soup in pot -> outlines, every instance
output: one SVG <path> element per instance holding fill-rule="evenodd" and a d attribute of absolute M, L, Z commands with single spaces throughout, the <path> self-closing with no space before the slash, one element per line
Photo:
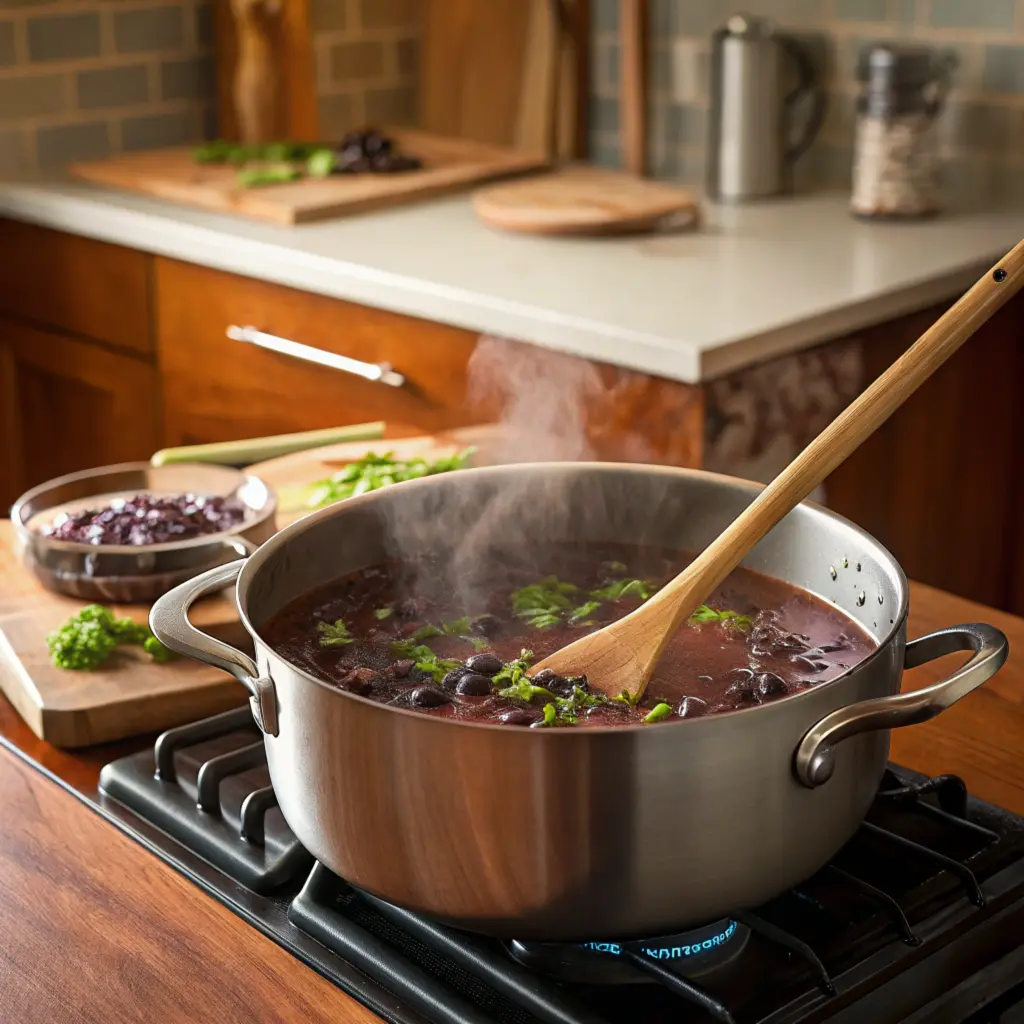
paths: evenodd
<path fill-rule="evenodd" d="M 438 716 L 510 726 L 545 728 L 652 724 L 756 707 L 825 683 L 857 664 L 875 648 L 874 640 L 850 617 L 798 587 L 743 568 L 736 570 L 670 641 L 641 700 L 635 706 L 625 694 L 613 699 L 589 689 L 586 676 L 560 677 L 549 671 L 533 673 L 531 666 L 574 640 L 632 611 L 684 568 L 692 556 L 669 549 L 612 544 L 565 543 L 522 551 L 497 547 L 474 559 L 471 568 L 432 558 L 395 560 L 362 569 L 302 596 L 278 613 L 261 631 L 262 638 L 282 656 L 325 682 L 378 702 Z"/>

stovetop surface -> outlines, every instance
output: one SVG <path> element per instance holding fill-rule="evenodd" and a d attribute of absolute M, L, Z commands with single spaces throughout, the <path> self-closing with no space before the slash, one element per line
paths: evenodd
<path fill-rule="evenodd" d="M 360 892 L 312 860 L 294 838 L 275 804 L 260 736 L 245 708 L 163 734 L 155 747 L 104 767 L 98 792 L 77 794 L 249 922 L 394 1024 L 606 1024 L 722 1021 L 737 1024 L 896 1024 L 1024 1024 L 1024 819 L 972 798 L 954 775 L 931 779 L 892 766 L 863 827 L 823 871 L 755 911 L 740 912 L 695 934 L 636 942 L 585 945 L 510 943 L 453 930 Z"/>

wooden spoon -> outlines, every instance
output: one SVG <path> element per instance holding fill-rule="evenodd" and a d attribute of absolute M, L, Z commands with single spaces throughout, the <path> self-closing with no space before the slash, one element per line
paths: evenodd
<path fill-rule="evenodd" d="M 1024 240 L 982 278 L 791 462 L 759 496 L 685 569 L 642 606 L 617 621 L 566 646 L 535 666 L 535 670 L 550 669 L 561 675 L 586 674 L 591 687 L 613 697 L 623 693 L 642 696 L 656 664 L 674 633 L 768 532 L 836 468 L 1024 284 Z"/>

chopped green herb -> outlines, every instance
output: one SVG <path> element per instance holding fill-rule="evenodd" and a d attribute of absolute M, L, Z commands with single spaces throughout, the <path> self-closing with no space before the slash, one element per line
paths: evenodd
<path fill-rule="evenodd" d="M 554 704 L 549 703 L 545 705 L 543 711 L 544 717 L 543 721 L 545 726 L 553 726 L 556 724 L 557 714 L 556 708 Z"/>
<path fill-rule="evenodd" d="M 690 621 L 696 623 L 709 623 L 714 622 L 730 624 L 742 630 L 750 629 L 753 620 L 749 617 L 730 610 L 715 610 L 706 605 L 701 605 L 690 617 Z"/>
<path fill-rule="evenodd" d="M 350 464 L 329 478 L 315 482 L 309 486 L 305 501 L 307 507 L 316 508 L 401 482 L 464 468 L 476 449 L 471 447 L 454 454 L 431 461 L 419 458 L 398 461 L 394 459 L 394 452 L 387 452 L 381 455 L 371 452 Z"/>
<path fill-rule="evenodd" d="M 442 625 L 442 629 L 444 634 L 451 636 L 463 636 L 472 632 L 472 625 L 469 616 L 463 616 Z"/>
<path fill-rule="evenodd" d="M 415 643 L 430 638 L 444 635 L 444 630 L 431 624 L 427 623 L 420 627 L 411 634 L 409 639 Z"/>
<path fill-rule="evenodd" d="M 528 702 L 539 696 L 555 699 L 554 695 L 549 690 L 531 683 L 529 677 L 524 675 L 508 686 L 499 691 L 499 696 Z"/>
<path fill-rule="evenodd" d="M 529 667 L 533 656 L 533 652 L 522 648 L 519 658 L 505 663 L 500 671 L 493 678 L 494 685 L 500 685 L 504 683 L 515 685 L 522 679 Z"/>
<path fill-rule="evenodd" d="M 669 717 L 672 713 L 672 707 L 666 703 L 662 702 L 655 705 L 649 713 L 642 719 L 646 723 L 653 723 L 661 721 Z"/>
<path fill-rule="evenodd" d="M 590 591 L 591 598 L 603 601 L 616 601 L 628 597 L 637 597 L 644 601 L 648 600 L 656 589 L 654 585 L 648 581 L 637 579 L 630 580 L 626 579 L 613 580 L 604 587 Z"/>
<path fill-rule="evenodd" d="M 459 662 L 452 660 L 439 658 L 430 648 L 422 644 L 418 644 L 411 639 L 391 642 L 390 650 L 399 657 L 405 659 L 412 659 L 417 669 L 433 677 L 436 683 L 440 683 L 446 673 L 459 666 Z"/>
<path fill-rule="evenodd" d="M 330 148 L 316 149 L 308 158 L 306 164 L 306 171 L 309 176 L 319 178 L 325 178 L 332 174 L 336 167 L 335 154 Z"/>
<path fill-rule="evenodd" d="M 383 621 L 389 618 L 393 613 L 393 608 L 389 607 L 383 607 L 375 610 L 374 613 L 375 618 L 379 621 Z"/>
<path fill-rule="evenodd" d="M 635 708 L 640 700 L 642 695 L 630 692 L 624 689 L 615 697 L 612 700 L 624 703 L 631 708 Z"/>
<path fill-rule="evenodd" d="M 334 623 L 320 622 L 317 627 L 317 631 L 320 635 L 319 641 L 320 647 L 331 648 L 342 647 L 355 642 L 346 625 L 342 619 L 338 619 Z"/>
<path fill-rule="evenodd" d="M 300 177 L 300 172 L 289 163 L 276 163 L 239 170 L 236 176 L 237 183 L 244 188 L 260 187 L 290 182 Z"/>
<path fill-rule="evenodd" d="M 116 647 L 123 644 L 140 645 L 156 662 L 163 663 L 171 657 L 171 653 L 152 633 L 147 625 L 136 623 L 129 618 L 118 618 L 106 607 L 94 604 L 85 607 L 61 626 L 49 634 L 46 641 L 54 665 L 60 668 L 86 671 L 93 670 L 106 661 Z"/>
<path fill-rule="evenodd" d="M 567 620 L 570 625 L 588 625 L 593 623 L 585 621 L 595 612 L 601 607 L 600 601 L 591 600 L 576 608 L 571 611 Z"/>

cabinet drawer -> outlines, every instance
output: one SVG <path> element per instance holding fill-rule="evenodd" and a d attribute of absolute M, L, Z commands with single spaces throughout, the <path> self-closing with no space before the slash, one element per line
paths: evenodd
<path fill-rule="evenodd" d="M 381 419 L 431 431 L 480 422 L 466 401 L 466 369 L 477 339 L 471 332 L 160 258 L 156 262 L 157 342 L 163 382 L 163 403 L 166 444 L 177 445 L 254 437 Z M 269 335 L 369 364 L 390 364 L 405 380 L 398 387 L 227 337 L 228 326 L 252 326 Z"/>
<path fill-rule="evenodd" d="M 0 312 L 139 352 L 151 352 L 148 257 L 141 252 L 4 218 L 0 223 L 0 302 Z"/>

